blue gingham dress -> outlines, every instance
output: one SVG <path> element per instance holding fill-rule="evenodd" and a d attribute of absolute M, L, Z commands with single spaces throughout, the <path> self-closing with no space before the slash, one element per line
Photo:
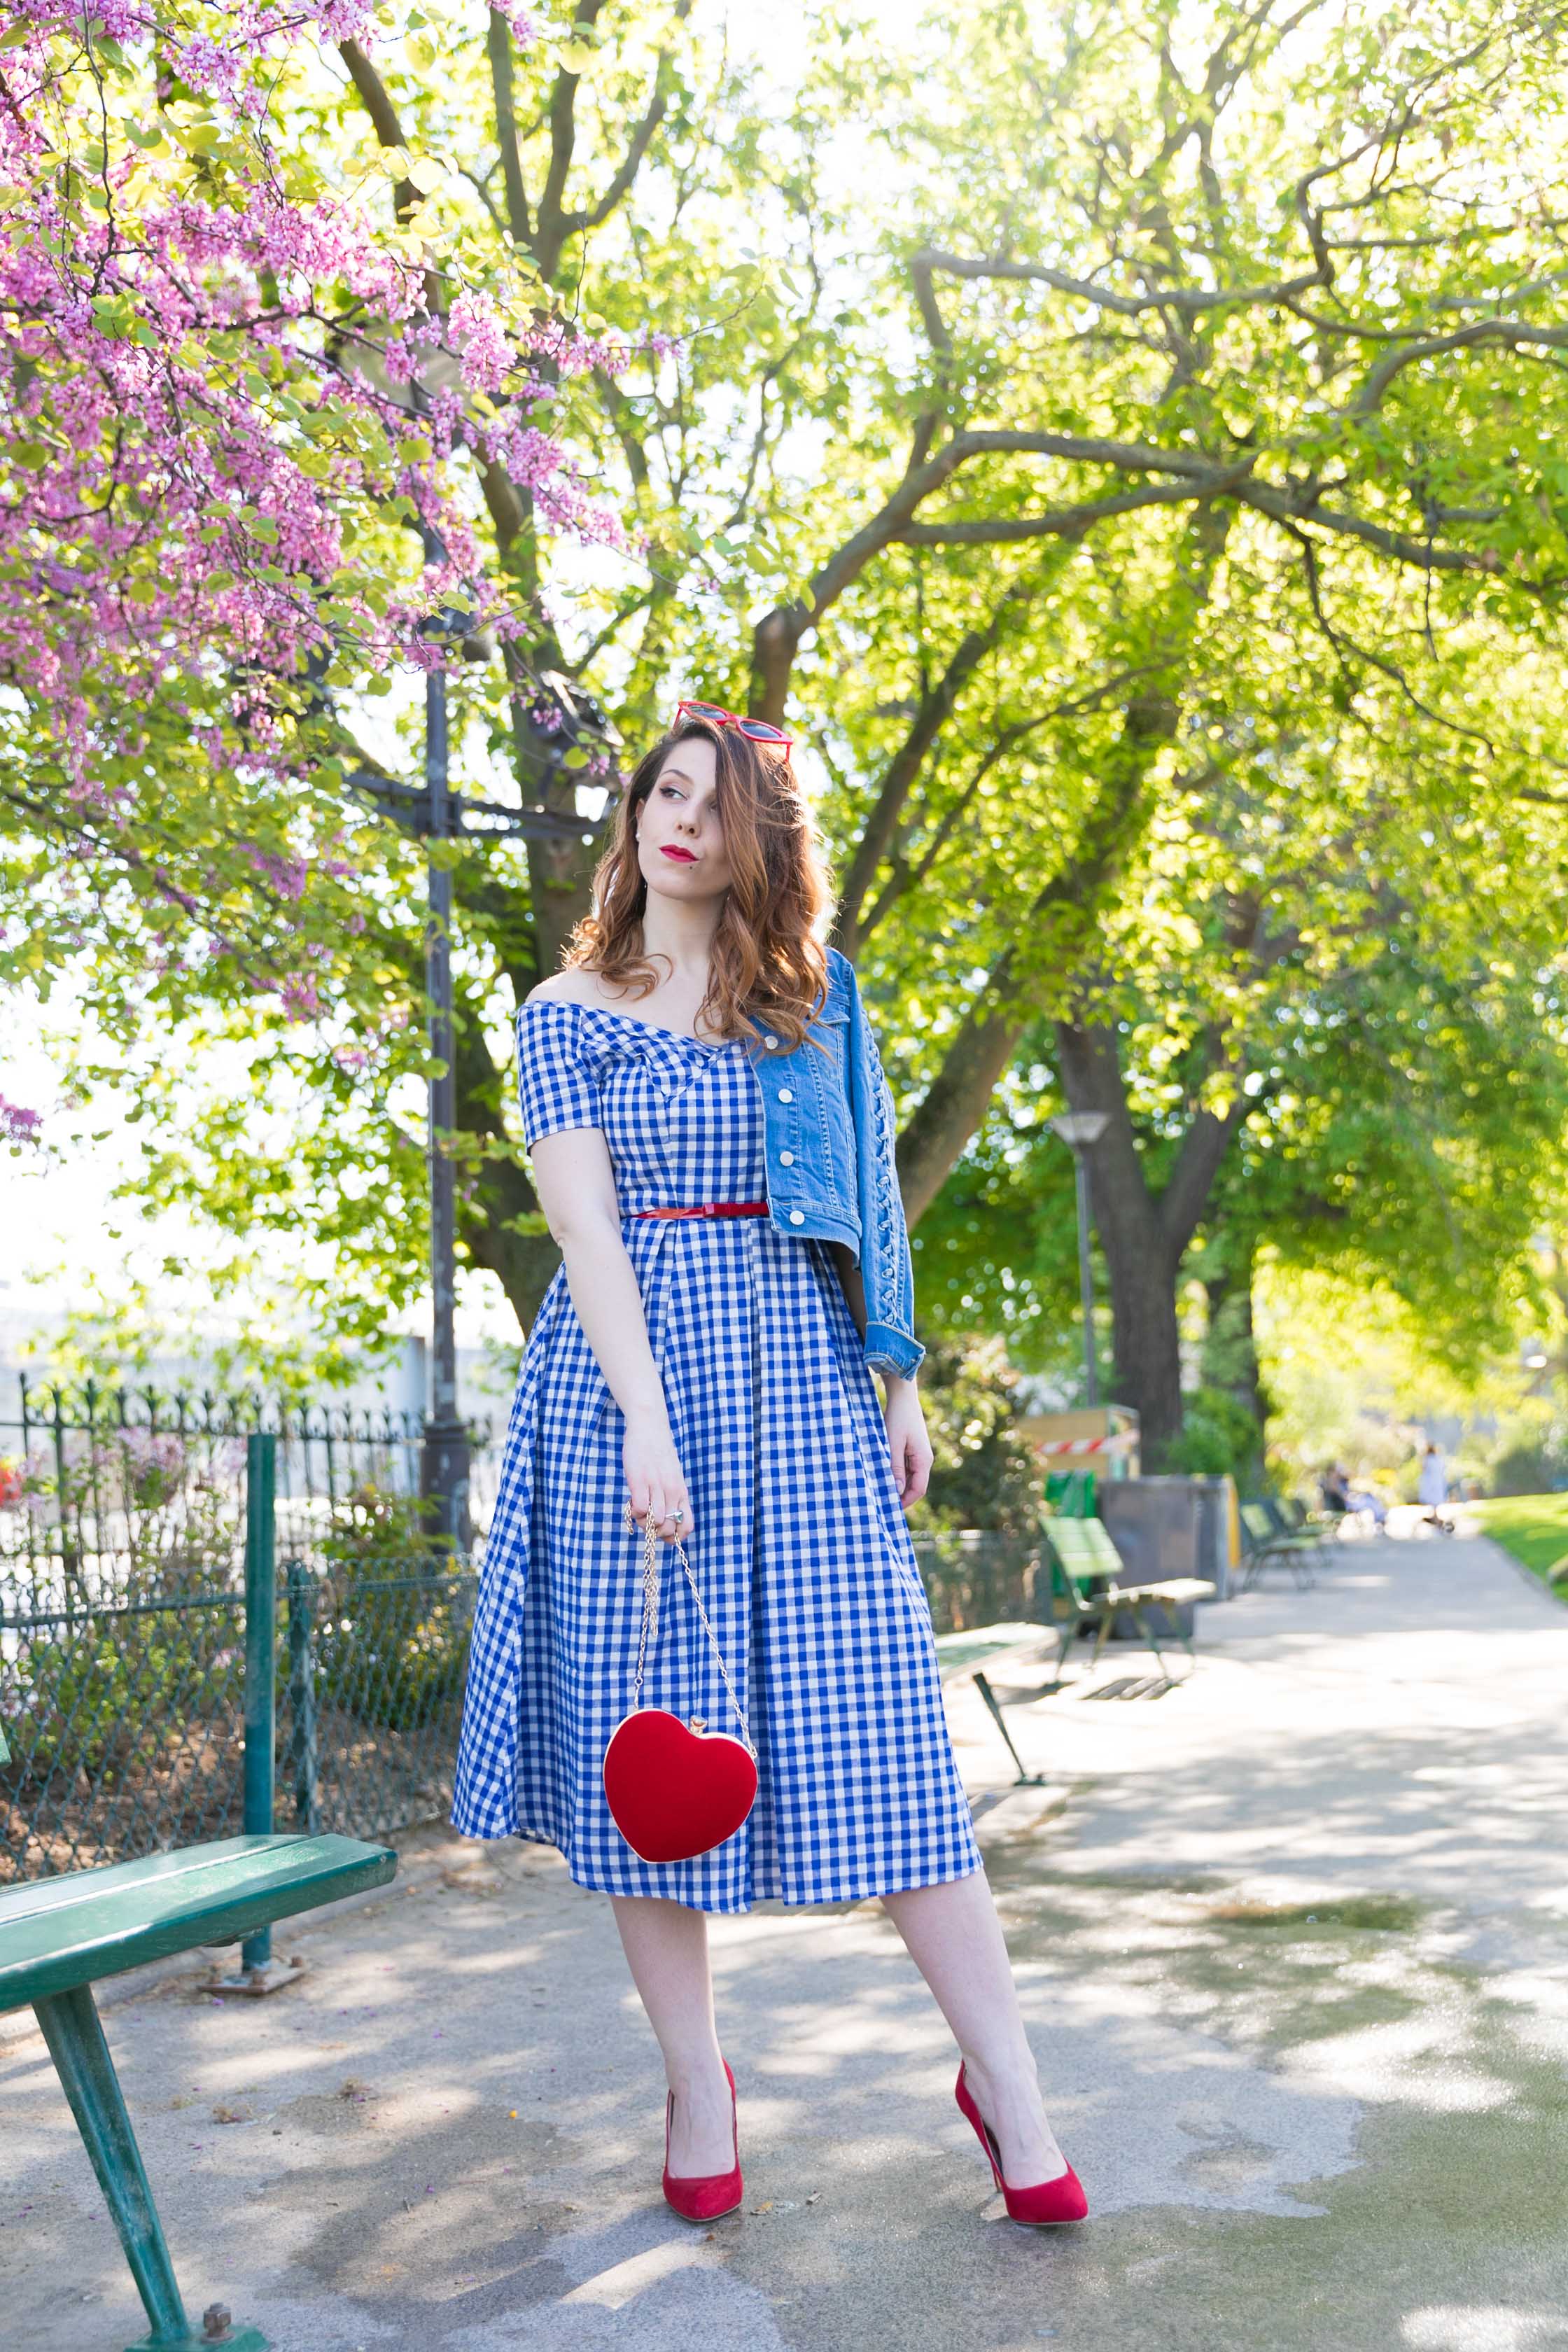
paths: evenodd
<path fill-rule="evenodd" d="M 527 1142 L 563 1129 L 601 1128 L 613 1160 L 624 1225 L 696 1523 L 687 1553 L 758 1752 L 759 1794 L 747 1822 L 713 1853 L 679 1864 L 645 1864 L 618 1833 L 600 1779 L 606 1742 L 630 1706 L 640 1622 L 641 1535 L 626 1520 L 623 1423 L 558 1270 L 531 1328 L 515 1395 L 474 1625 L 451 1819 L 458 1831 L 484 1838 L 513 1834 L 559 1846 L 575 1881 L 600 1891 L 668 1897 L 705 1911 L 743 1911 L 756 1899 L 832 1904 L 954 1879 L 978 1869 L 980 1856 L 945 1726 L 931 1616 L 894 1482 L 879 1403 L 832 1258 L 825 1244 L 780 1234 L 766 1218 L 637 1221 L 639 1209 L 766 1197 L 762 1091 L 742 1040 L 710 1044 L 569 1000 L 534 999 L 518 1016 L 521 1099 Z M 661 1623 L 643 1700 L 731 1733 L 737 1726 L 673 1549 L 662 1545 Z"/>

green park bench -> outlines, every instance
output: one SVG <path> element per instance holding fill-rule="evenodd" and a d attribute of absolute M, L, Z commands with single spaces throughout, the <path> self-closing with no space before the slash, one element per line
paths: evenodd
<path fill-rule="evenodd" d="M 1016 1769 L 1016 1786 L 1040 1785 L 1042 1776 L 1026 1773 L 1004 1717 L 1001 1705 L 985 1670 L 1005 1664 L 1025 1664 L 1038 1659 L 1047 1648 L 1056 1650 L 1052 1681 L 1058 1678 L 1071 1631 L 1041 1622 L 1019 1621 L 937 1635 L 936 1645 L 942 1684 L 970 1679 L 994 1721 Z"/>
<path fill-rule="evenodd" d="M 996 1725 L 1016 1769 L 1016 1785 L 1039 1785 L 1040 1776 L 1026 1772 L 989 1676 L 996 1667 L 1029 1664 L 1051 1654 L 1052 1688 L 1059 1688 L 1071 1644 L 1079 1632 L 1094 1632 L 1094 1664 L 1120 1612 L 1128 1613 L 1157 1660 L 1164 1685 L 1171 1682 L 1161 1646 L 1161 1633 L 1180 1642 L 1193 1662 L 1194 1651 L 1175 1612 L 1190 1603 L 1215 1599 L 1216 1587 L 1210 1581 L 1187 1577 L 1150 1584 L 1128 1581 L 1121 1559 L 1102 1520 L 1050 1515 L 1041 1520 L 1050 1553 L 1056 1612 L 1050 1619 L 1003 1622 L 937 1635 L 936 1645 L 942 1682 L 971 1679 Z"/>
<path fill-rule="evenodd" d="M 1171 1682 L 1161 1644 L 1161 1633 L 1178 1641 L 1192 1664 L 1195 1654 L 1177 1612 L 1187 1606 L 1215 1598 L 1215 1583 L 1194 1577 L 1140 1582 L 1127 1579 L 1125 1566 L 1103 1520 L 1050 1516 L 1043 1523 L 1057 1570 L 1056 1592 L 1066 1609 L 1068 1639 L 1079 1631 L 1094 1633 L 1091 1664 L 1096 1664 L 1119 1613 L 1131 1617 L 1140 1638 L 1153 1653 L 1166 1685 Z"/>
<path fill-rule="evenodd" d="M 152 2327 L 128 2352 L 192 2352 L 222 2346 L 229 2352 L 266 2352 L 266 2338 L 253 2326 L 235 2325 L 222 2305 L 210 2305 L 199 2335 L 190 2326 L 91 1990 L 93 1982 L 175 1953 L 249 1937 L 275 1922 L 392 1880 L 397 1866 L 394 1852 L 339 1835 L 246 1834 L 116 1864 L 11 1885 L 0 1892 L 0 2014 L 31 2004 L 114 2222 Z"/>
<path fill-rule="evenodd" d="M 1298 1590 L 1311 1590 L 1315 1582 L 1312 1564 L 1321 1553 L 1322 1536 L 1310 1526 L 1291 1527 L 1266 1502 L 1259 1498 L 1241 1501 L 1238 1506 L 1244 1553 L 1242 1591 L 1250 1591 L 1269 1567 L 1283 1567 L 1290 1573 Z"/>

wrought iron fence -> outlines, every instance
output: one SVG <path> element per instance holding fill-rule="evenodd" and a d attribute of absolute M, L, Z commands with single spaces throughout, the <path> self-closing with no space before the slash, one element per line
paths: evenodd
<path fill-rule="evenodd" d="M 84 1601 L 107 1589 L 152 1591 L 201 1570 L 222 1570 L 237 1558 L 243 1506 L 246 1443 L 256 1433 L 276 1438 L 279 1520 L 293 1550 L 307 1558 L 355 1530 L 374 1528 L 383 1540 L 400 1525 L 410 1546 L 418 1542 L 424 1421 L 420 1414 L 316 1404 L 290 1407 L 258 1395 L 166 1394 L 146 1388 L 87 1381 L 72 1387 L 35 1384 L 21 1375 L 8 1411 L 0 1410 L 0 1582 L 27 1581 L 65 1600 L 76 1585 Z M 489 1429 L 477 1423 L 472 1428 L 475 1526 L 487 1524 L 497 1467 Z"/>
<path fill-rule="evenodd" d="M 382 1837 L 448 1811 L 477 1581 L 473 1570 L 437 1557 L 369 1559 L 317 1571 L 298 1559 L 285 1563 L 280 1579 L 281 1621 L 278 1683 L 278 1784 L 274 1814 L 279 1826 L 343 1830 L 366 1838 Z"/>
<path fill-rule="evenodd" d="M 0 1419 L 0 1710 L 12 1756 L 0 1769 L 0 1878 L 79 1868 L 232 1832 L 246 1824 L 246 1713 L 257 1696 L 245 1649 L 264 1617 L 285 1772 L 283 1815 L 372 1836 L 432 1815 L 445 1804 L 477 1579 L 471 1564 L 432 1548 L 423 1533 L 419 1480 L 422 1426 L 416 1416 L 269 1408 L 261 1399 L 165 1397 L 127 1388 L 40 1389 L 21 1381 L 14 1416 Z M 279 1588 L 247 1538 L 247 1482 L 258 1439 L 265 1441 L 271 1494 L 266 1526 L 289 1563 Z M 484 1496 L 489 1448 L 480 1430 L 475 1448 Z"/>

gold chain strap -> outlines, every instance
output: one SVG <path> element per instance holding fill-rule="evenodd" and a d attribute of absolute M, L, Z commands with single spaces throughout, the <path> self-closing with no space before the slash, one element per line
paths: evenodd
<path fill-rule="evenodd" d="M 642 1572 L 642 1621 L 633 1692 L 633 1711 L 640 1706 L 645 1664 L 649 1647 L 657 1643 L 659 1610 L 660 1567 L 658 1560 L 654 1517 L 650 1511 L 645 1523 Z M 677 1536 L 673 1547 L 689 1586 L 703 1629 L 711 1646 L 724 1686 L 738 1720 L 746 1747 L 752 1755 L 756 1753 L 746 1719 L 732 1685 L 680 1538 Z"/>

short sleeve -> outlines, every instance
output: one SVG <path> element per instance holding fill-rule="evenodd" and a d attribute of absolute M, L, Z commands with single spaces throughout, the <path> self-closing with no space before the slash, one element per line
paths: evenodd
<path fill-rule="evenodd" d="M 566 1000 L 542 998 L 526 1002 L 516 1018 L 520 1104 L 525 1144 L 530 1148 L 544 1135 L 563 1130 L 603 1127 L 599 1078 L 591 1060 L 581 1005 Z"/>

